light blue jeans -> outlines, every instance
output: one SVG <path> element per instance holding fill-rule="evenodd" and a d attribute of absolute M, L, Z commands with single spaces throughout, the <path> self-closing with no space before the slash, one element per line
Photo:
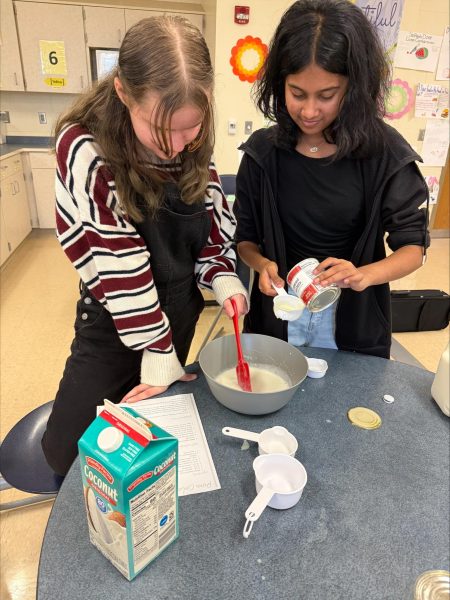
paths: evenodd
<path fill-rule="evenodd" d="M 319 312 L 310 312 L 306 307 L 298 320 L 288 322 L 288 342 L 295 346 L 317 347 L 324 348 L 337 349 L 335 338 L 335 317 L 337 302 L 334 302 L 331 306 Z M 295 292 L 289 287 L 289 293 L 295 295 Z"/>

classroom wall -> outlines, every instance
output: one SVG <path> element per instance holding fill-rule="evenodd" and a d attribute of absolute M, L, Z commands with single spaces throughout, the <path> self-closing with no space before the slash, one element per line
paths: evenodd
<path fill-rule="evenodd" d="M 220 173 L 236 173 L 239 163 L 239 153 L 237 149 L 241 142 L 249 138 L 244 132 L 244 121 L 252 121 L 254 130 L 264 126 L 264 120 L 261 114 L 257 111 L 251 98 L 252 83 L 240 80 L 233 72 L 230 64 L 231 50 L 238 40 L 248 36 L 259 37 L 263 43 L 268 44 L 276 26 L 285 10 L 292 4 L 292 0 L 249 0 L 244 4 L 250 7 L 250 19 L 248 24 L 242 25 L 234 24 L 234 0 L 218 0 L 216 18 L 216 37 L 215 60 L 216 84 L 217 128 L 215 158 Z M 228 135 L 228 121 L 231 119 L 236 121 L 236 135 Z"/>
<path fill-rule="evenodd" d="M 448 0 L 405 0 L 400 29 L 406 31 L 419 32 L 442 36 L 445 28 L 449 23 L 449 7 Z M 418 139 L 421 130 L 425 129 L 426 123 L 426 118 L 415 118 L 414 109 L 398 120 L 387 120 L 387 122 L 396 128 L 409 142 L 420 155 L 423 143 Z M 436 81 L 434 73 L 401 68 L 394 68 L 393 79 L 398 78 L 408 82 L 414 93 L 418 83 L 432 84 L 434 83 L 448 87 L 449 81 Z M 419 165 L 424 175 L 434 175 L 439 179 L 442 169 L 441 167 L 428 167 Z"/>
<path fill-rule="evenodd" d="M 10 122 L 5 127 L 7 136 L 43 136 L 47 137 L 52 135 L 54 125 L 59 114 L 65 111 L 77 98 L 77 94 L 56 94 L 21 92 L 1 92 L 1 111 L 7 110 L 10 114 Z M 47 123 L 43 125 L 39 124 L 38 112 L 46 112 Z"/>
<path fill-rule="evenodd" d="M 218 0 L 216 20 L 216 54 L 215 58 L 216 78 L 216 94 L 218 121 L 215 157 L 220 172 L 236 173 L 239 162 L 238 144 L 249 137 L 244 134 L 244 121 L 252 120 L 255 128 L 264 126 L 264 120 L 254 107 L 250 95 L 252 85 L 241 81 L 233 74 L 229 61 L 232 47 L 239 39 L 249 35 L 260 38 L 267 45 L 281 16 L 292 0 L 280 0 L 276 3 L 269 0 L 251 0 L 246 3 L 250 8 L 250 21 L 248 25 L 237 25 L 233 23 L 234 8 L 235 2 L 231 0 Z M 435 35 L 443 35 L 444 28 L 449 22 L 449 6 L 447 0 L 405 0 L 400 28 L 402 30 L 428 33 Z M 414 117 L 414 109 L 400 119 L 386 121 L 398 130 L 420 154 L 422 142 L 418 140 L 420 131 L 425 128 L 426 119 Z M 393 79 L 398 78 L 407 81 L 414 91 L 418 83 L 435 83 L 434 74 L 422 71 L 394 68 Z M 441 172 L 441 167 L 420 167 L 424 175 L 434 175 L 439 179 Z M 237 134 L 233 136 L 228 135 L 227 127 L 229 118 L 237 119 Z M 367 4 L 374 6 L 377 2 L 368 0 Z M 448 82 L 435 82 L 448 87 Z"/>
<path fill-rule="evenodd" d="M 240 159 L 238 149 L 239 144 L 249 137 L 244 132 L 244 121 L 252 121 L 253 130 L 264 126 L 264 119 L 255 109 L 251 96 L 252 84 L 239 79 L 232 71 L 230 63 L 231 50 L 238 40 L 247 36 L 258 37 L 267 45 L 281 16 L 292 0 L 249 0 L 245 3 L 250 7 L 250 19 L 247 25 L 234 24 L 234 12 L 235 0 L 203 0 L 206 17 L 205 35 L 210 47 L 216 74 L 216 103 L 217 125 L 215 159 L 220 173 L 236 173 Z M 2 110 L 10 110 L 11 123 L 7 125 L 6 134 L 44 136 L 51 135 L 54 122 L 58 115 L 74 101 L 75 95 L 35 93 L 3 92 L 1 102 Z M 444 28 L 449 22 L 449 9 L 447 0 L 405 0 L 400 29 L 442 35 Z M 425 119 L 414 117 L 413 110 L 400 119 L 387 121 L 399 130 L 420 154 L 422 142 L 418 140 L 420 130 L 425 128 Z M 434 83 L 434 73 L 395 68 L 394 77 L 406 80 L 413 89 L 419 83 Z M 434 175 L 439 178 L 441 167 L 422 167 L 423 175 Z M 236 121 L 236 135 L 228 135 L 228 120 Z M 47 125 L 39 125 L 38 111 L 47 112 Z"/>

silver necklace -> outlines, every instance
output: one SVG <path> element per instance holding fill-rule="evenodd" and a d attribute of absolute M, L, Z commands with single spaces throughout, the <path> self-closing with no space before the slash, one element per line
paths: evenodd
<path fill-rule="evenodd" d="M 317 153 L 322 147 L 324 145 L 325 141 L 319 144 L 315 144 L 311 146 L 306 143 L 306 140 L 305 143 L 310 153 Z"/>
<path fill-rule="evenodd" d="M 314 154 L 320 151 L 323 146 L 326 142 L 324 139 L 322 142 L 323 143 L 310 145 L 306 142 L 307 141 L 303 139 L 301 142 L 302 145 L 303 143 L 309 152 Z"/>
<path fill-rule="evenodd" d="M 318 144 L 309 145 L 306 141 L 307 140 L 302 140 L 302 143 L 305 145 L 309 152 L 314 154 L 318 152 L 322 147 L 325 143 L 325 140 L 322 141 L 322 143 Z"/>

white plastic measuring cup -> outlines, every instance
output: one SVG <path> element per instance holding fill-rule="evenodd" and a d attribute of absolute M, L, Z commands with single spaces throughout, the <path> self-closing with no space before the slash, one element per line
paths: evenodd
<path fill-rule="evenodd" d="M 274 311 L 276 317 L 283 320 L 292 321 L 298 319 L 301 315 L 305 307 L 305 305 L 299 297 L 288 294 L 283 288 L 278 287 L 272 282 L 271 284 L 277 294 L 273 301 Z"/>
<path fill-rule="evenodd" d="M 256 457 L 253 463 L 257 495 L 245 513 L 246 521 L 243 531 L 243 537 L 248 538 L 254 522 L 259 518 L 266 506 L 281 510 L 291 508 L 299 501 L 307 481 L 307 474 L 303 465 L 296 459 L 285 454 L 269 454 Z"/>
<path fill-rule="evenodd" d="M 285 454 L 294 456 L 298 448 L 298 443 L 295 437 L 285 428 L 281 426 L 276 426 L 263 430 L 260 434 L 248 431 L 230 427 L 225 427 L 221 430 L 224 435 L 257 442 L 260 455 L 267 454 Z"/>

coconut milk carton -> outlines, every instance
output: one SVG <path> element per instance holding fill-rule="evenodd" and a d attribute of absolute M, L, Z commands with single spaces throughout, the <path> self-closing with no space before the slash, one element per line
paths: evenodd
<path fill-rule="evenodd" d="M 78 442 L 85 504 L 91 542 L 100 550 L 127 579 L 132 579 L 178 537 L 178 440 L 152 422 L 146 420 L 130 407 L 121 406 L 105 401 L 105 407 L 87 429 Z"/>

